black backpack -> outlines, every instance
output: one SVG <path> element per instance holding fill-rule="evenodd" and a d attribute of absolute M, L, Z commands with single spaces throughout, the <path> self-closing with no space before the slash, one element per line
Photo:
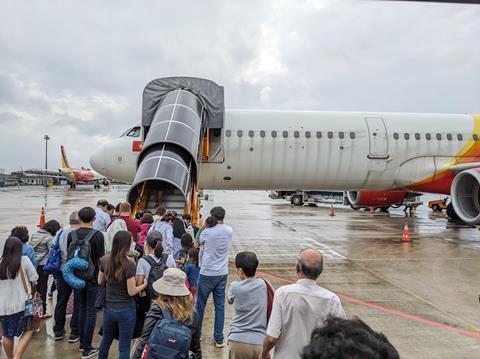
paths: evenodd
<path fill-rule="evenodd" d="M 150 265 L 151 267 L 149 272 L 147 290 L 146 288 L 147 296 L 150 300 L 157 298 L 158 296 L 153 288 L 153 283 L 162 277 L 164 272 L 168 268 L 166 262 L 168 258 L 168 254 L 164 253 L 161 258 L 161 260 L 157 263 L 153 257 L 149 255 L 143 257 Z"/>
<path fill-rule="evenodd" d="M 88 269 L 84 270 L 75 270 L 75 276 L 86 281 L 91 281 L 94 277 L 95 267 L 92 261 L 91 256 L 91 246 L 90 242 L 97 232 L 97 230 L 90 229 L 90 231 L 83 240 L 79 240 L 76 229 L 71 232 L 72 240 L 67 251 L 67 262 L 73 258 L 79 257 L 89 262 Z"/>

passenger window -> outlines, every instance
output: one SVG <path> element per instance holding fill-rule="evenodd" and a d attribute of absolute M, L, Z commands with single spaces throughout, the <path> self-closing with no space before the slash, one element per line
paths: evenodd
<path fill-rule="evenodd" d="M 316 132 L 316 136 L 319 140 L 322 136 L 322 132 L 318 131 Z"/>
<path fill-rule="evenodd" d="M 410 136 L 409 133 L 404 133 L 404 138 L 405 140 L 409 140 Z"/>
<path fill-rule="evenodd" d="M 330 139 L 334 138 L 333 137 L 333 132 L 329 131 L 328 133 L 327 131 L 327 137 Z"/>
<path fill-rule="evenodd" d="M 426 140 L 430 141 L 431 139 L 431 134 L 430 133 L 426 133 L 425 136 Z"/>
<path fill-rule="evenodd" d="M 288 137 L 288 131 L 283 131 L 282 134 L 283 137 L 286 138 Z"/>
<path fill-rule="evenodd" d="M 237 136 L 240 137 L 244 136 L 243 135 L 243 131 L 242 130 L 238 130 L 237 132 Z"/>
<path fill-rule="evenodd" d="M 399 134 L 395 132 L 393 135 L 393 138 L 396 140 L 400 139 L 399 138 Z"/>
<path fill-rule="evenodd" d="M 228 137 L 231 137 L 231 130 L 226 130 L 225 134 L 227 138 Z"/>
<path fill-rule="evenodd" d="M 277 131 L 272 131 L 271 134 L 272 138 L 276 138 L 277 136 Z"/>
<path fill-rule="evenodd" d="M 478 141 L 478 135 L 477 134 L 473 134 L 472 137 L 474 141 Z"/>
<path fill-rule="evenodd" d="M 420 140 L 421 137 L 419 133 L 415 133 L 415 135 L 414 135 L 416 140 Z"/>
<path fill-rule="evenodd" d="M 440 141 L 441 139 L 442 141 L 442 135 L 439 133 L 436 134 L 436 139 Z"/>
<path fill-rule="evenodd" d="M 264 130 L 261 130 L 260 133 L 260 137 L 263 138 L 264 138 L 266 134 Z"/>
<path fill-rule="evenodd" d="M 339 132 L 339 138 L 342 139 L 344 138 L 344 132 Z"/>
<path fill-rule="evenodd" d="M 254 131 L 253 130 L 249 130 L 248 134 L 250 138 L 251 136 L 251 138 L 254 137 Z"/>
<path fill-rule="evenodd" d="M 463 135 L 461 134 L 457 134 L 457 139 L 458 141 L 462 141 L 463 139 Z"/>
<path fill-rule="evenodd" d="M 355 132 L 350 132 L 350 137 L 351 139 L 355 139 Z"/>
<path fill-rule="evenodd" d="M 452 134 L 447 134 L 446 137 L 448 141 L 451 141 L 452 139 Z"/>
<path fill-rule="evenodd" d="M 306 131 L 305 134 L 305 138 L 307 138 L 307 139 L 311 137 L 311 132 L 310 131 Z"/>
<path fill-rule="evenodd" d="M 299 131 L 294 131 L 294 136 L 295 138 L 299 138 L 300 134 L 299 135 Z"/>

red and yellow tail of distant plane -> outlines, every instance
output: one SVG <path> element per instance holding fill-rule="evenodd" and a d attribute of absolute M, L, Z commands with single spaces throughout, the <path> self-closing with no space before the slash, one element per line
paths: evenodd
<path fill-rule="evenodd" d="M 75 187 L 76 183 L 95 183 L 95 187 L 99 187 L 101 181 L 108 183 L 108 180 L 104 177 L 98 174 L 92 170 L 87 168 L 83 168 L 79 169 L 71 167 L 68 161 L 66 154 L 65 149 L 63 145 L 61 145 L 61 166 L 62 166 L 59 170 L 62 175 L 70 182 L 71 187 Z"/>

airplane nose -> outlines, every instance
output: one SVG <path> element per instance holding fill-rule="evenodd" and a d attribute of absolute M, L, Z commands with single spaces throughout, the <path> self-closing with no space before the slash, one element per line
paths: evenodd
<path fill-rule="evenodd" d="M 96 150 L 90 157 L 89 161 L 92 168 L 99 173 L 105 176 L 108 176 L 107 171 L 105 157 L 105 150 L 103 146 L 102 147 Z"/>

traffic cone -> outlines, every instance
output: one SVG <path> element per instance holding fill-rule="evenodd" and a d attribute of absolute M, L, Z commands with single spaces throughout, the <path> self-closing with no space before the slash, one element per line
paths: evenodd
<path fill-rule="evenodd" d="M 404 225 L 404 227 L 402 235 L 402 242 L 411 242 L 411 237 L 410 232 L 408 226 L 408 222 L 406 221 Z"/>
<path fill-rule="evenodd" d="M 370 213 L 372 216 L 375 212 L 375 211 L 374 207 L 370 207 Z"/>
<path fill-rule="evenodd" d="M 330 207 L 328 215 L 331 217 L 335 216 L 334 209 L 333 205 L 330 206 L 332 207 Z"/>
<path fill-rule="evenodd" d="M 42 228 L 46 221 L 45 218 L 45 212 L 44 207 L 42 207 L 40 216 L 39 223 L 37 226 L 37 227 Z"/>

